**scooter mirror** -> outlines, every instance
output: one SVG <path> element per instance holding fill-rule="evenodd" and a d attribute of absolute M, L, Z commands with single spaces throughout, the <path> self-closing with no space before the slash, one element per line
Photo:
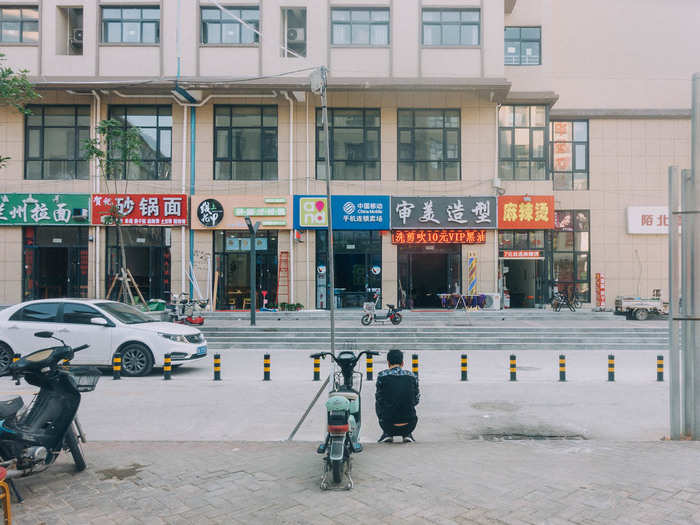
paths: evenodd
<path fill-rule="evenodd" d="M 53 332 L 47 331 L 39 331 L 34 334 L 35 337 L 44 338 L 52 338 L 53 336 Z"/>

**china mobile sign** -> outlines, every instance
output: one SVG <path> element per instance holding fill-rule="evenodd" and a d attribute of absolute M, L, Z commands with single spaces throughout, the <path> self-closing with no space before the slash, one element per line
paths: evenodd
<path fill-rule="evenodd" d="M 170 195 L 156 194 L 93 194 L 91 200 L 91 217 L 93 225 L 112 224 L 111 215 L 117 211 L 121 217 L 121 224 L 125 226 L 183 226 L 187 224 L 187 196 L 175 194 Z"/>

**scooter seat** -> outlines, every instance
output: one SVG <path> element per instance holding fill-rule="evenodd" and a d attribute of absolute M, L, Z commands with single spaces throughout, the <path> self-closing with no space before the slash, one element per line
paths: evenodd
<path fill-rule="evenodd" d="M 395 306 L 391 304 L 387 304 L 388 309 L 392 310 L 396 307 Z"/>
<path fill-rule="evenodd" d="M 18 396 L 13 398 L 5 400 L 0 400 L 0 419 L 4 419 L 14 415 L 24 406 L 23 401 L 21 397 Z"/>

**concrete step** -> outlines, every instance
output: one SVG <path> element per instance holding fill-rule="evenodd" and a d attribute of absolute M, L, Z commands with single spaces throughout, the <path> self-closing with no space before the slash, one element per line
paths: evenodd
<path fill-rule="evenodd" d="M 593 342 L 583 343 L 556 344 L 498 343 L 480 343 L 476 344 L 454 343 L 439 344 L 422 342 L 403 342 L 399 344 L 377 343 L 359 343 L 352 341 L 336 340 L 336 348 L 340 350 L 346 347 L 355 349 L 385 351 L 392 347 L 397 347 L 404 351 L 445 350 L 463 351 L 478 350 L 510 351 L 514 353 L 529 350 L 550 350 L 564 353 L 576 350 L 634 351 L 642 350 L 663 352 L 669 348 L 666 344 L 660 344 L 632 345 L 625 343 L 612 343 L 598 344 Z M 310 351 L 329 351 L 329 342 L 304 343 L 274 342 L 261 342 L 242 343 L 236 342 L 208 342 L 209 351 L 245 349 L 269 350 Z"/>

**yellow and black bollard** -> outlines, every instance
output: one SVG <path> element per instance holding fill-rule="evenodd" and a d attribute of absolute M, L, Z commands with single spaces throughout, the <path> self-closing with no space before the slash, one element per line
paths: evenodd
<path fill-rule="evenodd" d="M 13 353 L 12 363 L 14 363 L 20 360 L 21 356 L 21 354 L 17 353 Z M 13 373 L 12 377 L 15 382 L 16 386 L 20 384 L 20 379 L 18 378 L 20 377 Z"/>
<path fill-rule="evenodd" d="M 167 353 L 169 354 L 165 354 L 164 358 L 163 375 L 163 379 L 166 380 L 170 380 L 171 378 L 172 367 L 171 364 L 171 354 Z"/>
<path fill-rule="evenodd" d="M 373 379 L 373 356 L 368 354 L 366 356 L 366 380 L 368 381 L 372 381 Z"/>
<path fill-rule="evenodd" d="M 220 381 L 221 379 L 221 358 L 220 354 L 216 353 L 218 354 L 214 354 L 213 366 L 214 374 L 214 380 L 216 381 Z"/>
<path fill-rule="evenodd" d="M 270 358 L 270 354 L 264 354 L 264 375 L 263 380 L 265 381 L 269 381 L 270 379 L 270 365 L 271 361 Z"/>
<path fill-rule="evenodd" d="M 608 381 L 610 382 L 614 382 L 615 380 L 615 356 L 611 354 L 609 355 L 608 356 Z"/>
<path fill-rule="evenodd" d="M 419 363 L 418 354 L 413 354 L 412 357 L 412 371 L 415 375 L 417 378 L 419 374 Z"/>
<path fill-rule="evenodd" d="M 320 379 L 320 358 L 314 356 L 313 361 L 313 381 L 319 381 Z"/>
<path fill-rule="evenodd" d="M 559 358 L 559 381 L 561 382 L 565 382 L 566 380 L 566 356 L 560 353 Z"/>
<path fill-rule="evenodd" d="M 663 355 L 658 355 L 657 358 L 657 381 L 659 382 L 663 382 L 664 380 L 664 359 Z"/>
<path fill-rule="evenodd" d="M 510 372 L 510 381 L 515 381 L 517 380 L 516 373 L 517 368 L 516 367 L 516 356 L 512 354 L 510 356 L 509 370 Z"/>
<path fill-rule="evenodd" d="M 112 370 L 113 374 L 113 380 L 121 380 L 121 369 L 122 359 L 121 354 L 118 352 L 113 355 L 113 366 Z"/>
<path fill-rule="evenodd" d="M 467 354 L 462 354 L 461 357 L 461 381 L 467 381 L 468 379 L 468 359 Z"/>

